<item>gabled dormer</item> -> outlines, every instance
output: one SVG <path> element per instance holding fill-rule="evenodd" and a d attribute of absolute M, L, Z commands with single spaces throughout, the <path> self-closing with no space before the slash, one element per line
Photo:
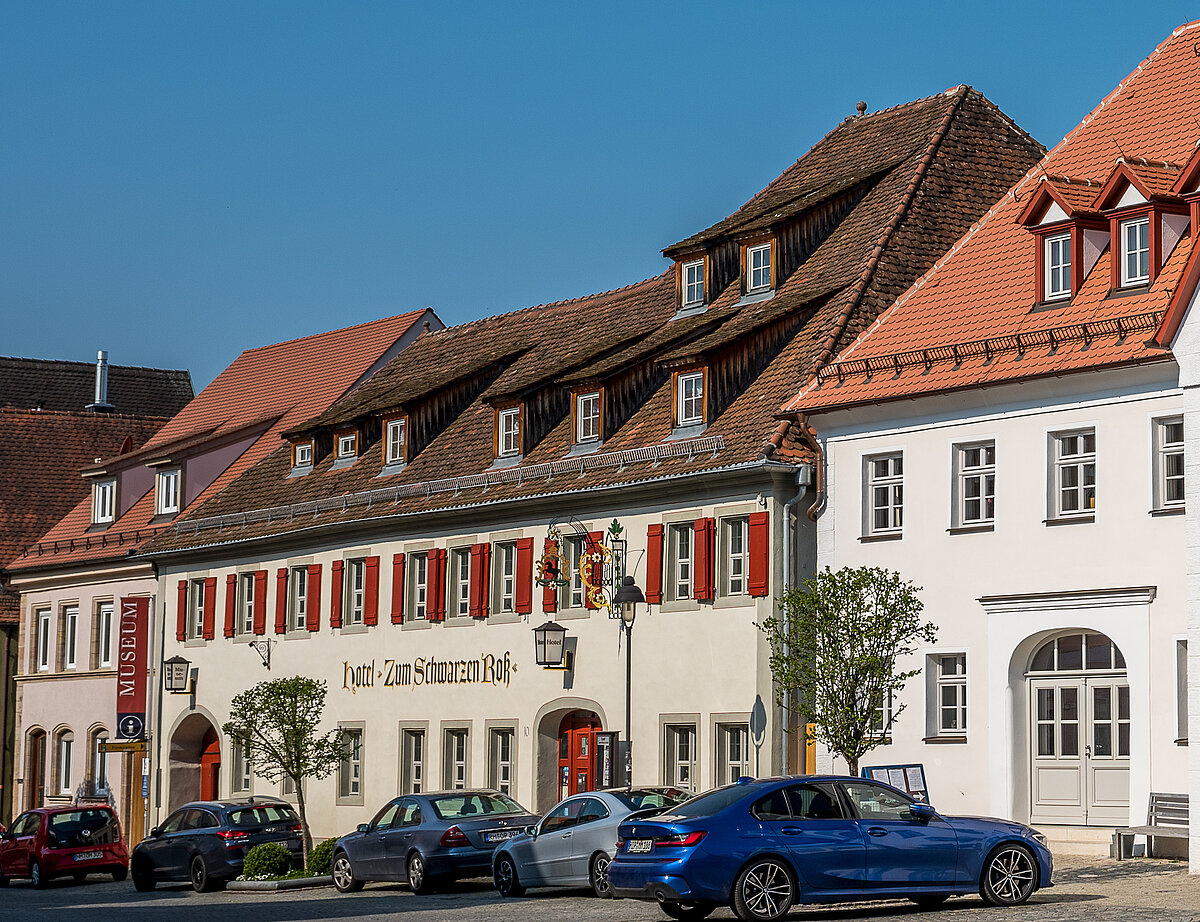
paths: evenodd
<path fill-rule="evenodd" d="M 1109 243 L 1109 225 L 1092 207 L 1098 188 L 1095 183 L 1063 177 L 1048 177 L 1041 181 L 1018 220 L 1034 235 L 1035 257 L 1035 306 L 1052 307 L 1071 300 Z"/>
<path fill-rule="evenodd" d="M 1182 170 L 1177 164 L 1123 159 L 1117 163 L 1097 197 L 1095 208 L 1108 220 L 1113 257 L 1110 286 L 1113 291 L 1136 290 L 1153 284 L 1161 268 L 1188 228 L 1189 210 L 1186 201 L 1172 190 Z"/>

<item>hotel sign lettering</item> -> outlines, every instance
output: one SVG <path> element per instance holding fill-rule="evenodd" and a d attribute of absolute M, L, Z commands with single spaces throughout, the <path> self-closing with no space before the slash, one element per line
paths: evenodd
<path fill-rule="evenodd" d="M 508 688 L 517 668 L 509 651 L 499 654 L 484 654 L 475 659 L 459 660 L 418 657 L 408 662 L 393 659 L 373 660 L 360 663 L 343 662 L 343 689 L 355 694 L 360 690 L 379 688 L 399 688 L 414 689 L 421 686 L 465 684 Z"/>

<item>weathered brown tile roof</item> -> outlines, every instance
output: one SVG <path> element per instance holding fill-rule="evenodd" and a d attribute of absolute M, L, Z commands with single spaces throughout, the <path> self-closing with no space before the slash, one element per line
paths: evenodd
<path fill-rule="evenodd" d="M 82 362 L 0 357 L 0 407 L 25 410 L 38 409 L 69 412 L 82 411 L 95 400 L 95 365 Z M 194 396 L 189 371 L 108 365 L 107 401 L 115 412 L 133 416 L 171 417 L 185 406 Z"/>

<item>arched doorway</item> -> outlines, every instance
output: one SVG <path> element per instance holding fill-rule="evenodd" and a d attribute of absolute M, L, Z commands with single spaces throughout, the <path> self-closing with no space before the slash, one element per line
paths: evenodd
<path fill-rule="evenodd" d="M 546 812 L 564 796 L 564 766 L 568 793 L 573 793 L 580 780 L 574 772 L 573 761 L 578 759 L 582 769 L 583 758 L 580 754 L 580 737 L 590 733 L 586 751 L 596 754 L 598 745 L 608 758 L 599 761 L 608 766 L 609 787 L 615 780 L 616 735 L 602 730 L 606 723 L 605 711 L 594 699 L 564 696 L 548 702 L 539 709 L 533 720 L 536 736 L 533 799 L 533 809 L 538 812 Z M 583 783 L 590 789 L 603 787 L 603 769 L 599 778 L 594 767 L 592 773 L 584 777 Z M 567 737 L 565 750 L 563 741 L 564 729 Z"/>
<path fill-rule="evenodd" d="M 559 752 L 558 756 L 559 800 L 577 793 L 595 790 L 597 786 L 595 777 L 597 744 L 596 735 L 602 728 L 598 716 L 590 711 L 573 711 L 563 718 L 559 727 Z"/>
<path fill-rule="evenodd" d="M 1126 823 L 1129 816 L 1129 775 L 1131 739 L 1130 700 L 1125 660 L 1119 648 L 1105 635 L 1096 631 L 1075 630 L 1046 639 L 1033 653 L 1027 671 L 1031 768 L 1031 823 L 1107 826 Z"/>
<path fill-rule="evenodd" d="M 200 713 L 194 711 L 182 719 L 171 734 L 168 770 L 168 807 L 172 810 L 189 801 L 217 799 L 220 795 L 220 773 L 221 761 L 220 738 L 213 721 Z"/>
<path fill-rule="evenodd" d="M 25 800 L 25 809 L 37 808 L 44 804 L 46 775 L 47 733 L 43 730 L 36 729 L 27 734 L 26 765 L 24 776 Z"/>

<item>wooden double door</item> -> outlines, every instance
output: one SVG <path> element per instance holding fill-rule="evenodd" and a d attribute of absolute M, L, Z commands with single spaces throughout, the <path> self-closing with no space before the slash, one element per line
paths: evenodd
<path fill-rule="evenodd" d="M 559 801 L 574 794 L 597 790 L 596 767 L 597 735 L 603 731 L 598 716 L 590 712 L 573 712 L 562 720 L 559 730 Z"/>

